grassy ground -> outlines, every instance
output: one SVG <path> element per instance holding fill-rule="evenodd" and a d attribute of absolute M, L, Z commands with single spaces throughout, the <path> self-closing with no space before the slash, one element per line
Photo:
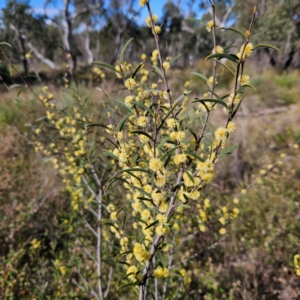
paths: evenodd
<path fill-rule="evenodd" d="M 300 72 L 279 73 L 269 70 L 258 75 L 251 83 L 257 90 L 248 93 L 236 120 L 237 130 L 230 138 L 231 144 L 241 144 L 240 148 L 220 162 L 215 180 L 205 193 L 215 206 L 226 204 L 230 198 L 239 197 L 241 214 L 227 229 L 227 235 L 221 240 L 216 239 L 212 233 L 199 234 L 189 241 L 184 248 L 190 269 L 191 281 L 187 289 L 189 299 L 299 299 L 300 292 L 299 281 L 294 271 L 293 256 L 300 251 L 300 227 L 299 223 L 300 203 L 300 171 L 299 167 L 300 153 L 296 146 L 300 144 L 300 86 L 296 84 L 300 79 Z M 3 299 L 41 299 L 46 295 L 52 299 L 66 299 L 54 291 L 70 283 L 53 268 L 53 261 L 57 256 L 61 249 L 69 249 L 64 253 L 72 253 L 72 242 L 70 236 L 62 226 L 63 215 L 68 211 L 69 204 L 60 180 L 52 166 L 41 154 L 34 152 L 32 127 L 43 114 L 43 108 L 40 102 L 29 92 L 22 93 L 18 98 L 23 100 L 14 100 L 17 91 L 11 93 L 3 92 L 0 103 L 0 196 L 1 226 L 0 240 L 1 246 L 0 257 L 0 293 Z M 88 105 L 93 112 L 94 118 L 101 118 L 99 99 L 99 92 L 90 86 L 86 87 L 80 86 L 80 92 L 88 97 Z M 177 87 L 177 80 L 189 78 L 189 71 L 175 70 L 171 82 L 172 86 Z M 50 84 L 49 89 L 67 101 L 72 101 L 62 88 L 56 88 Z M 117 83 L 109 79 L 105 86 L 106 93 L 111 94 Z M 42 242 L 38 255 L 34 250 L 34 238 Z M 222 111 L 218 111 L 212 125 L 223 117 Z M 77 289 L 77 299 L 87 299 L 80 295 Z"/>

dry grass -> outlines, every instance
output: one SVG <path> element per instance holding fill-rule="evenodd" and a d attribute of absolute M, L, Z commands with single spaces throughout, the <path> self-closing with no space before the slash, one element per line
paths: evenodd
<path fill-rule="evenodd" d="M 189 299 L 298 299 L 300 294 L 298 282 L 293 270 L 292 260 L 299 247 L 299 220 L 300 196 L 299 192 L 300 174 L 299 167 L 300 153 L 291 147 L 300 141 L 300 87 L 295 84 L 300 78 L 299 72 L 287 74 L 275 74 L 268 70 L 253 81 L 253 85 L 257 86 L 257 93 L 248 92 L 240 112 L 236 119 L 237 130 L 230 138 L 229 143 L 242 145 L 232 155 L 219 163 L 216 179 L 211 187 L 206 192 L 216 205 L 227 201 L 235 195 L 239 195 L 241 188 L 249 187 L 246 194 L 241 196 L 241 216 L 231 224 L 229 236 L 214 249 L 207 251 L 199 258 L 190 262 L 193 276 L 189 292 Z M 0 160 L 1 228 L 0 243 L 9 245 L 0 251 L 4 259 L 8 259 L 9 248 L 19 252 L 23 246 L 26 252 L 15 267 L 22 271 L 25 264 L 30 264 L 36 268 L 43 263 L 51 270 L 51 260 L 55 257 L 52 250 L 41 256 L 44 261 L 30 257 L 29 245 L 33 238 L 40 238 L 49 244 L 60 243 L 59 239 L 63 234 L 60 226 L 62 211 L 68 212 L 68 204 L 62 193 L 60 180 L 50 164 L 44 161 L 41 155 L 34 152 L 31 142 L 32 128 L 25 123 L 37 124 L 35 120 L 44 113 L 40 102 L 29 93 L 22 94 L 22 102 L 14 102 L 10 93 L 4 93 L 1 98 L 0 123 Z M 106 97 L 96 89 L 80 87 L 79 92 L 88 97 L 87 108 L 92 111 L 93 118 L 98 120 L 103 118 L 100 102 Z M 189 255 L 201 250 L 214 241 L 213 235 L 199 235 L 197 242 L 187 245 L 186 252 Z M 261 184 L 255 183 L 259 170 L 277 162 L 283 152 L 288 154 L 282 165 L 268 174 Z M 172 75 L 171 86 L 174 86 L 174 95 L 179 94 L 178 79 L 190 79 L 189 70 L 177 70 Z M 112 92 L 117 89 L 118 81 L 108 81 L 104 87 L 104 93 L 122 101 L 123 92 Z M 50 90 L 67 102 L 73 101 L 67 93 L 50 85 Z M 216 113 L 211 125 L 221 124 L 225 113 L 220 109 Z M 210 67 L 199 64 L 199 72 L 204 72 Z M 31 275 L 38 281 L 40 274 L 36 271 L 31 271 Z M 50 287 L 55 288 L 54 279 L 49 275 Z M 61 243 L 60 248 L 69 247 L 73 244 Z M 194 94 L 201 93 L 202 85 Z M 4 267 L 8 266 L 1 261 Z"/>

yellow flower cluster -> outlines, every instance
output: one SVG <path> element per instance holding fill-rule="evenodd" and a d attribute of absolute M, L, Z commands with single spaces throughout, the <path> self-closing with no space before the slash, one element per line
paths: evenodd
<path fill-rule="evenodd" d="M 136 86 L 137 85 L 135 80 L 132 78 L 130 78 L 124 81 L 126 82 L 124 83 L 125 87 L 129 90 L 133 90 Z"/>
<path fill-rule="evenodd" d="M 145 246 L 139 243 L 135 243 L 133 249 L 133 254 L 138 262 L 146 264 L 145 263 L 149 260 L 150 256 L 150 252 L 145 249 Z"/>
<path fill-rule="evenodd" d="M 250 82 L 250 77 L 251 76 L 244 74 L 241 79 L 240 81 L 241 85 L 249 84 Z"/>
<path fill-rule="evenodd" d="M 58 136 L 57 138 L 62 137 L 61 142 L 53 143 L 55 142 L 50 143 L 48 149 L 44 148 L 41 142 L 35 142 L 35 151 L 41 151 L 46 155 L 50 157 L 55 168 L 63 178 L 63 181 L 68 192 L 71 198 L 71 203 L 74 210 L 78 210 L 80 204 L 83 204 L 83 199 L 84 191 L 81 186 L 82 176 L 86 171 L 89 166 L 86 159 L 87 149 L 86 133 L 88 120 L 78 108 L 74 107 L 71 113 L 63 114 L 55 110 L 55 104 L 48 101 L 53 100 L 53 94 L 49 93 L 47 85 L 42 88 L 42 94 L 38 97 L 46 107 L 46 118 L 51 127 L 56 129 Z M 93 197 L 91 196 L 86 199 L 87 203 L 91 201 Z M 35 130 L 37 134 L 41 132 L 40 127 Z"/>
<path fill-rule="evenodd" d="M 243 44 L 240 49 L 240 50 L 237 54 L 237 56 L 243 60 L 244 60 L 252 54 L 254 48 L 253 44 L 249 43 L 245 44 L 247 45 Z"/>
<path fill-rule="evenodd" d="M 216 50 L 213 49 L 212 52 L 213 54 L 218 53 L 224 53 L 224 51 L 223 47 L 222 47 L 218 45 L 217 47 L 216 45 Z"/>
<path fill-rule="evenodd" d="M 138 278 L 137 277 L 138 270 L 136 266 L 132 265 L 133 266 L 129 266 L 126 273 L 127 273 L 127 277 L 132 281 L 134 282 L 137 281 Z"/>
<path fill-rule="evenodd" d="M 152 14 L 152 21 L 154 25 L 158 20 L 158 16 L 154 14 Z M 146 19 L 146 23 L 148 27 L 151 27 L 151 18 L 149 15 Z"/>
<path fill-rule="evenodd" d="M 214 25 L 214 22 L 215 21 L 211 20 L 207 22 L 206 27 L 206 28 L 209 33 Z"/>
<path fill-rule="evenodd" d="M 117 63 L 115 67 L 116 72 L 117 70 L 116 76 L 121 79 L 122 78 L 127 76 L 132 70 L 132 65 L 126 61 L 122 62 L 124 63 L 122 65 L 118 60 Z"/>
<path fill-rule="evenodd" d="M 31 241 L 31 245 L 32 249 L 36 250 L 37 249 L 41 247 L 41 242 L 36 239 L 34 239 Z"/>
<path fill-rule="evenodd" d="M 217 85 L 218 83 L 216 79 L 215 78 L 215 82 L 213 76 L 210 76 L 207 81 L 207 84 L 210 89 L 212 89 L 213 85 Z"/>
<path fill-rule="evenodd" d="M 97 67 L 93 67 L 92 70 L 92 75 L 93 81 L 99 82 L 103 80 L 105 77 L 105 75 L 103 71 L 102 71 Z"/>
<path fill-rule="evenodd" d="M 168 268 L 161 267 L 157 267 L 153 273 L 153 275 L 157 278 L 167 278 L 169 274 L 169 272 Z"/>
<path fill-rule="evenodd" d="M 300 255 L 298 254 L 294 256 L 294 264 L 297 277 L 298 276 L 300 276 Z"/>
<path fill-rule="evenodd" d="M 54 265 L 60 272 L 63 276 L 65 275 L 67 270 L 66 266 L 63 266 L 59 260 L 57 258 L 53 263 Z"/>
<path fill-rule="evenodd" d="M 204 183 L 209 183 L 213 180 L 215 173 L 214 164 L 212 160 L 210 159 L 208 159 L 203 162 L 198 162 L 197 164 L 196 171 L 197 169 L 197 174 L 201 179 Z"/>
<path fill-rule="evenodd" d="M 139 3 L 140 6 L 142 7 L 148 3 L 148 0 L 140 0 Z"/>
<path fill-rule="evenodd" d="M 156 49 L 154 50 L 153 50 L 151 58 L 151 63 L 152 61 L 153 65 L 157 66 L 157 61 L 159 54 L 158 50 Z M 157 88 L 155 87 L 157 86 L 152 86 L 153 89 Z"/>

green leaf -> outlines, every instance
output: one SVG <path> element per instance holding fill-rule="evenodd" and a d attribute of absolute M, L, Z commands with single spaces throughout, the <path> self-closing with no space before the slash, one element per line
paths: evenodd
<path fill-rule="evenodd" d="M 169 137 L 165 138 L 158 144 L 157 149 L 161 149 L 166 142 L 168 141 Z"/>
<path fill-rule="evenodd" d="M 118 144 L 117 146 L 116 143 L 111 140 L 110 138 L 106 137 L 106 141 L 107 140 L 115 146 L 115 148 L 118 148 Z"/>
<path fill-rule="evenodd" d="M 137 197 L 139 200 L 152 202 L 152 199 L 147 198 L 143 197 Z"/>
<path fill-rule="evenodd" d="M 161 156 L 160 159 L 162 161 L 173 152 L 177 149 L 180 148 L 180 145 L 177 146 L 170 149 Z"/>
<path fill-rule="evenodd" d="M 226 103 L 224 101 L 215 99 L 202 99 L 194 98 L 197 99 L 191 102 L 194 103 L 198 102 L 203 103 L 208 102 L 217 103 L 223 105 L 227 110 L 228 108 L 228 107 Z"/>
<path fill-rule="evenodd" d="M 191 208 L 189 205 L 185 204 L 181 204 L 182 207 L 185 208 Z"/>
<path fill-rule="evenodd" d="M 124 54 L 128 46 L 133 39 L 134 38 L 132 38 L 128 40 L 121 51 L 120 56 L 120 62 L 123 63 L 123 60 Z"/>
<path fill-rule="evenodd" d="M 186 170 L 185 172 L 188 176 L 190 180 L 194 183 L 194 180 L 191 174 Z"/>
<path fill-rule="evenodd" d="M 147 111 L 153 116 L 154 114 L 152 110 L 144 104 L 140 102 L 136 101 L 131 101 L 131 103 L 135 104 L 135 105 L 140 107 Z"/>
<path fill-rule="evenodd" d="M 118 291 L 126 287 L 130 286 L 134 286 L 134 283 L 128 283 L 126 284 L 125 284 L 121 286 L 117 289 Z M 130 273 L 128 274 L 127 274 L 125 278 L 126 278 L 131 275 L 135 275 L 135 273 Z"/>
<path fill-rule="evenodd" d="M 205 81 L 206 83 L 208 79 L 205 75 L 204 75 L 200 73 L 194 72 L 192 72 L 190 73 L 198 77 L 199 77 Z"/>
<path fill-rule="evenodd" d="M 171 64 L 176 61 L 176 60 L 182 56 L 182 54 L 181 54 L 177 55 L 177 56 L 170 60 L 170 64 Z"/>
<path fill-rule="evenodd" d="M 5 45 L 10 47 L 11 49 L 12 47 L 9 43 L 5 42 L 0 42 L 0 46 Z"/>
<path fill-rule="evenodd" d="M 100 123 L 90 123 L 92 124 L 87 124 L 86 127 L 101 127 L 107 129 L 109 128 L 107 126 Z"/>
<path fill-rule="evenodd" d="M 243 100 L 243 97 L 240 102 L 238 104 L 235 109 L 230 116 L 230 122 L 232 120 L 239 109 L 240 106 Z"/>
<path fill-rule="evenodd" d="M 11 89 L 16 88 L 21 88 L 25 86 L 18 84 L 14 84 L 10 86 Z"/>
<path fill-rule="evenodd" d="M 104 150 L 103 153 L 105 156 L 108 156 L 113 158 L 117 160 L 119 160 L 119 158 L 111 152 L 107 150 Z"/>
<path fill-rule="evenodd" d="M 25 87 L 24 85 L 22 88 L 21 87 L 17 93 L 17 97 L 19 97 L 19 96 L 23 91 L 27 89 L 26 85 Z"/>
<path fill-rule="evenodd" d="M 204 162 L 204 159 L 201 158 L 196 154 L 188 150 L 185 150 L 185 152 L 186 154 L 191 156 L 200 161 L 200 162 Z"/>
<path fill-rule="evenodd" d="M 209 89 L 208 91 L 214 95 L 218 100 L 222 101 L 222 98 L 212 90 Z"/>
<path fill-rule="evenodd" d="M 120 181 L 126 183 L 130 185 L 130 182 L 129 182 L 125 179 L 121 177 L 113 177 L 109 183 L 106 187 L 107 191 L 111 185 L 116 181 Z"/>
<path fill-rule="evenodd" d="M 239 60 L 238 56 L 234 55 L 236 54 L 219 53 L 215 53 L 217 54 L 212 54 L 206 57 L 205 60 L 206 61 L 210 59 L 216 58 L 217 59 L 221 59 L 225 58 L 237 64 Z"/>
<path fill-rule="evenodd" d="M 137 131 L 131 131 L 131 133 L 134 133 L 143 135 L 147 137 L 151 140 L 153 141 L 153 138 L 150 136 L 151 135 L 146 132 L 139 130 L 135 130 Z"/>
<path fill-rule="evenodd" d="M 235 145 L 230 147 L 226 149 L 224 149 L 224 150 L 220 152 L 219 156 L 221 156 L 225 155 L 230 154 L 236 149 L 240 147 L 240 145 Z"/>
<path fill-rule="evenodd" d="M 122 170 L 121 170 L 116 173 L 121 173 L 125 172 L 129 173 L 130 172 L 142 172 L 147 173 L 151 175 L 152 175 L 152 172 L 148 170 L 140 168 L 130 168 Z"/>
<path fill-rule="evenodd" d="M 216 63 L 217 62 L 225 68 L 235 77 L 235 73 L 226 65 L 221 62 L 220 60 L 216 59 Z"/>
<path fill-rule="evenodd" d="M 107 68 L 117 73 L 120 73 L 115 69 L 116 68 L 108 64 L 100 62 L 91 62 L 91 64 L 99 65 L 103 67 Z"/>
<path fill-rule="evenodd" d="M 163 75 L 162 76 L 162 71 L 156 66 L 152 65 L 152 67 L 156 72 L 156 73 L 162 77 Z"/>
<path fill-rule="evenodd" d="M 159 93 L 163 91 L 156 89 L 148 89 L 147 91 L 152 92 L 154 92 Z"/>
<path fill-rule="evenodd" d="M 256 90 L 252 85 L 248 84 L 242 84 L 238 90 L 237 93 L 242 92 L 244 92 L 244 90 L 246 87 L 250 87 L 252 89 L 256 91 Z"/>
<path fill-rule="evenodd" d="M 118 210 L 116 214 L 118 217 L 118 214 L 128 205 L 124 205 L 119 209 Z"/>
<path fill-rule="evenodd" d="M 177 103 L 174 103 L 172 107 L 168 112 L 164 118 L 163 119 L 160 125 L 159 126 L 157 131 L 159 131 L 167 119 L 176 107 L 178 105 L 178 101 Z"/>
<path fill-rule="evenodd" d="M 229 94 L 227 94 L 223 96 L 220 98 L 225 99 L 229 96 L 231 95 Z"/>
<path fill-rule="evenodd" d="M 118 132 L 122 130 L 124 125 L 126 121 L 132 114 L 131 112 L 130 114 L 126 115 L 120 122 L 117 127 L 116 131 Z"/>
<path fill-rule="evenodd" d="M 48 117 L 45 116 L 41 117 L 35 120 L 35 122 L 37 122 L 47 119 L 47 118 Z"/>
<path fill-rule="evenodd" d="M 144 62 L 142 63 L 140 63 L 133 73 L 131 77 L 134 78 L 137 73 L 139 70 L 144 64 Z"/>
<path fill-rule="evenodd" d="M 155 221 L 149 225 L 143 230 L 145 230 L 152 227 L 158 223 L 160 221 L 157 220 Z"/>
<path fill-rule="evenodd" d="M 242 31 L 241 31 L 235 28 L 231 27 L 226 27 L 228 28 L 222 27 L 218 29 L 222 30 L 225 29 L 223 30 L 228 30 L 232 31 L 241 35 L 245 38 L 246 38 L 245 32 L 244 34 Z"/>
<path fill-rule="evenodd" d="M 122 101 L 115 99 L 111 99 L 118 102 L 127 110 L 132 113 L 133 113 L 133 110 L 129 107 Z"/>
<path fill-rule="evenodd" d="M 174 102 L 172 106 L 176 105 L 177 103 L 187 95 L 191 93 L 191 91 L 192 90 L 188 91 L 184 94 L 178 97 Z"/>
<path fill-rule="evenodd" d="M 136 186 L 133 186 L 133 188 L 137 189 L 139 192 L 145 195 L 150 198 L 151 198 L 151 195 L 145 191 L 141 188 Z"/>
<path fill-rule="evenodd" d="M 195 140 L 196 144 L 198 140 L 196 133 L 194 132 L 190 129 L 189 130 L 193 136 Z"/>
<path fill-rule="evenodd" d="M 277 47 L 267 44 L 258 44 L 254 46 L 253 49 L 254 50 L 258 49 L 259 48 L 270 48 L 274 49 L 278 51 L 280 51 Z"/>

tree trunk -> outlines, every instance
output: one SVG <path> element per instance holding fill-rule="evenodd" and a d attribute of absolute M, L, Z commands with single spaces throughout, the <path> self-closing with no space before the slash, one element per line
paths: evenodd
<path fill-rule="evenodd" d="M 85 28 L 84 41 L 84 46 L 86 57 L 86 63 L 89 65 L 93 60 L 93 53 L 90 48 L 90 36 L 89 27 L 86 23 L 84 24 Z"/>
<path fill-rule="evenodd" d="M 70 0 L 64 0 L 64 12 L 65 22 L 63 25 L 64 29 L 63 36 L 63 40 L 66 52 L 71 54 L 70 63 L 70 70 L 73 71 L 76 69 L 76 56 L 73 48 L 72 29 L 72 19 L 69 10 Z"/>

